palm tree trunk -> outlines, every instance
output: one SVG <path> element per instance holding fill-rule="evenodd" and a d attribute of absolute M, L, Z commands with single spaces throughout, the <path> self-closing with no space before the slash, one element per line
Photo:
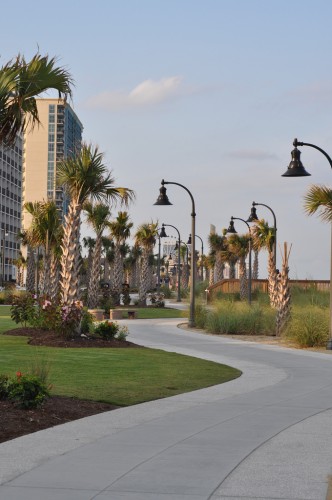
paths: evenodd
<path fill-rule="evenodd" d="M 231 279 L 235 279 L 236 275 L 236 268 L 235 264 L 237 263 L 233 262 L 230 262 L 229 265 L 229 278 Z"/>
<path fill-rule="evenodd" d="M 27 270 L 26 287 L 27 291 L 32 292 L 36 291 L 35 290 L 35 259 L 33 249 L 29 246 L 28 245 L 27 254 Z"/>
<path fill-rule="evenodd" d="M 43 266 L 43 282 L 42 280 L 43 285 L 41 289 L 43 294 L 47 296 L 48 297 L 50 297 L 51 293 L 51 255 L 48 251 L 48 253 L 45 253 L 44 257 Z"/>
<path fill-rule="evenodd" d="M 241 257 L 239 261 L 239 274 L 240 294 L 240 299 L 243 300 L 247 298 L 248 296 L 248 286 L 247 273 L 245 259 L 244 257 Z"/>
<path fill-rule="evenodd" d="M 260 253 L 256 250 L 254 250 L 254 259 L 252 273 L 252 279 L 258 279 L 259 273 L 259 266 L 258 253 Z"/>
<path fill-rule="evenodd" d="M 51 300 L 55 300 L 58 298 L 59 292 L 60 270 L 60 263 L 58 258 L 57 258 L 53 253 L 51 257 L 50 270 L 50 286 L 49 295 L 51 299 Z"/>
<path fill-rule="evenodd" d="M 273 252 L 269 252 L 268 257 L 268 286 L 270 303 L 271 307 L 276 308 L 278 307 L 278 291 L 277 284 L 278 278 L 274 261 L 274 257 Z"/>
<path fill-rule="evenodd" d="M 96 241 L 93 253 L 92 264 L 90 276 L 90 280 L 88 286 L 88 307 L 92 309 L 98 307 L 98 300 L 100 276 L 101 250 L 102 252 L 102 232 L 97 234 Z"/>
<path fill-rule="evenodd" d="M 291 314 L 291 293 L 289 283 L 289 269 L 288 264 L 290 251 L 291 250 L 287 251 L 287 244 L 285 241 L 284 246 L 284 254 L 282 257 L 282 269 L 280 274 L 278 278 L 278 306 L 276 322 L 276 335 L 280 336 L 282 332 L 285 328 L 290 318 Z"/>
<path fill-rule="evenodd" d="M 67 305 L 72 304 L 78 299 L 78 288 L 80 264 L 80 251 L 78 243 L 80 238 L 80 228 L 81 222 L 80 218 L 81 210 L 81 206 L 74 204 L 70 204 L 68 215 L 65 216 L 65 222 L 64 235 L 62 243 L 61 272 L 61 279 L 60 283 L 61 289 L 61 299 L 62 303 Z"/>
<path fill-rule="evenodd" d="M 144 249 L 142 255 L 140 268 L 140 272 L 139 287 L 138 291 L 139 295 L 139 305 L 144 306 L 146 305 L 146 301 L 147 295 L 149 288 L 150 282 L 149 261 L 149 257 L 151 253 L 150 249 Z"/>
<path fill-rule="evenodd" d="M 222 260 L 221 253 L 219 252 L 216 253 L 215 272 L 215 278 L 216 282 L 223 280 L 224 276 L 224 264 Z"/>
<path fill-rule="evenodd" d="M 111 289 L 111 294 L 116 306 L 120 304 L 120 296 L 122 288 L 123 278 L 123 262 L 120 250 L 120 246 L 116 245 L 114 249 L 113 275 L 113 279 Z"/>

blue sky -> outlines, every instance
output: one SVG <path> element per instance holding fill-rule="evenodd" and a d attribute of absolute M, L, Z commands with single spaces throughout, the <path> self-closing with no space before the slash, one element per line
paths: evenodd
<path fill-rule="evenodd" d="M 214 224 L 219 232 L 228 225 L 231 216 L 247 219 L 253 201 L 268 205 L 276 212 L 279 243 L 291 243 L 290 274 L 293 279 L 329 279 L 330 228 L 316 217 L 306 217 L 303 208 L 303 197 L 311 183 L 330 185 L 330 166 L 322 154 L 310 148 L 302 147 L 302 160 L 312 177 L 289 180 L 280 176 L 288 166 L 294 138 L 320 146 L 332 156 L 332 68 L 331 61 L 332 31 L 330 27 L 332 4 L 329 0 L 111 0 L 62 0 L 51 2 L 16 0 L 15 7 L 8 1 L 1 7 L 3 20 L 1 34 L 0 65 L 21 52 L 28 58 L 37 51 L 58 57 L 60 63 L 69 69 L 76 83 L 72 105 L 83 124 L 85 141 L 99 145 L 116 179 L 116 185 L 130 187 L 136 191 L 137 199 L 129 210 L 135 226 L 152 220 L 177 226 L 185 242 L 190 232 L 191 203 L 186 191 L 176 186 L 167 187 L 173 207 L 154 207 L 161 179 L 186 185 L 195 198 L 197 217 L 196 231 L 204 240 L 206 249 L 210 224 Z M 258 215 L 272 223 L 270 211 L 259 206 Z M 260 277 L 266 277 L 266 258 L 261 256 Z M 239 221 L 236 225 L 238 232 L 245 232 L 245 225 Z"/>

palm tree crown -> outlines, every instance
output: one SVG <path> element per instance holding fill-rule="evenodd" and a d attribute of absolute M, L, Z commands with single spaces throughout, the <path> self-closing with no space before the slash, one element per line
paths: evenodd
<path fill-rule="evenodd" d="M 9 145 L 14 143 L 17 134 L 25 131 L 28 125 L 33 125 L 39 122 L 36 100 L 36 98 L 49 89 L 57 90 L 59 97 L 66 98 L 71 95 L 72 78 L 66 69 L 56 66 L 56 59 L 48 56 L 41 56 L 37 52 L 28 63 L 24 57 L 19 54 L 15 59 L 10 61 L 0 68 L 0 141 Z"/>

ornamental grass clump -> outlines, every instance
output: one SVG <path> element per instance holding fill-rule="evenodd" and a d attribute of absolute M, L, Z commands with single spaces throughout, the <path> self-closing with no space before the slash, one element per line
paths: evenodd
<path fill-rule="evenodd" d="M 250 306 L 239 302 L 221 301 L 216 304 L 214 309 L 209 310 L 201 306 L 197 306 L 196 310 L 197 312 L 196 321 L 200 327 L 206 329 L 209 333 L 222 334 L 268 335 L 274 332 L 275 314 L 268 306 L 257 304 Z"/>
<path fill-rule="evenodd" d="M 329 310 L 318 306 L 311 306 L 305 309 L 302 307 L 294 307 L 291 320 L 283 336 L 295 342 L 300 347 L 318 347 L 326 345 L 329 335 Z"/>

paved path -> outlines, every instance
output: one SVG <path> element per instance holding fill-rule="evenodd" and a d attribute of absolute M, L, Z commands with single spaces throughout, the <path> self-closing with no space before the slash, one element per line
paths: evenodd
<path fill-rule="evenodd" d="M 229 383 L 194 392 L 97 415 L 0 444 L 0 500 L 111 500 L 161 500 L 272 499 L 319 500 L 327 498 L 328 477 L 332 472 L 332 355 L 281 348 L 206 335 L 177 328 L 178 320 L 138 320 L 129 322 L 132 340 L 141 344 L 221 362 L 240 368 L 244 372 L 241 377 Z"/>

